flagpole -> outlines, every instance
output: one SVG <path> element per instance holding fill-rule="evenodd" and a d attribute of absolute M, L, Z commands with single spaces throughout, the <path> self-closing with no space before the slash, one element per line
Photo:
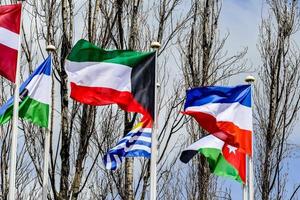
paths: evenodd
<path fill-rule="evenodd" d="M 44 144 L 44 160 L 43 177 L 43 181 L 42 196 L 42 200 L 47 200 L 48 186 L 48 177 L 49 159 L 50 141 L 50 135 L 52 119 L 51 114 L 52 116 L 52 109 L 54 105 L 53 99 L 49 110 L 48 121 L 48 127 L 46 131 L 45 139 Z M 48 51 L 48 55 L 53 56 L 50 54 L 56 50 L 55 46 L 51 45 L 48 45 L 46 48 L 47 53 Z M 53 82 L 52 75 L 51 77 L 51 78 Z M 53 94 L 52 97 L 50 98 L 53 98 Z M 53 83 L 52 86 L 53 87 Z M 51 89 L 53 90 L 53 88 Z"/>
<path fill-rule="evenodd" d="M 248 155 L 246 155 L 246 161 L 245 159 L 246 165 L 246 180 L 245 184 L 242 185 L 243 193 L 243 200 L 248 200 L 248 195 L 249 191 L 248 190 L 249 182 L 248 167 Z"/>
<path fill-rule="evenodd" d="M 9 181 L 9 200 L 15 200 L 15 195 L 16 169 L 17 143 L 18 127 L 18 123 L 19 103 L 19 97 L 20 77 L 20 70 L 21 50 L 21 44 L 22 30 L 23 12 L 23 1 L 18 1 L 22 6 L 21 6 L 20 27 L 20 33 L 18 44 L 18 53 L 16 71 L 15 83 L 14 94 L 13 115 L 12 124 L 12 134 L 11 138 L 10 157 L 10 162 Z"/>
<path fill-rule="evenodd" d="M 158 113 L 158 91 L 157 91 L 159 86 L 158 83 L 158 63 L 157 65 L 158 50 L 161 46 L 159 42 L 152 42 L 151 44 L 151 48 L 155 49 L 155 93 L 154 97 L 155 99 L 154 118 L 153 128 L 151 140 L 151 153 L 150 172 L 150 200 L 156 200 L 157 193 L 156 188 L 157 190 L 157 158 L 158 154 L 157 149 L 157 141 L 158 123 L 158 119 L 157 121 Z"/>
<path fill-rule="evenodd" d="M 252 131 L 252 156 L 248 156 L 247 154 L 248 159 L 247 160 L 247 165 L 249 170 L 247 174 L 248 174 L 249 185 L 248 186 L 248 191 L 249 197 L 248 195 L 249 200 L 254 200 L 254 171 L 253 160 L 254 150 L 253 146 L 254 140 L 254 131 Z M 250 84 L 251 84 L 251 107 L 253 110 L 253 94 L 252 96 L 253 90 L 253 85 L 255 81 L 255 78 L 252 76 L 247 76 L 244 81 Z"/>

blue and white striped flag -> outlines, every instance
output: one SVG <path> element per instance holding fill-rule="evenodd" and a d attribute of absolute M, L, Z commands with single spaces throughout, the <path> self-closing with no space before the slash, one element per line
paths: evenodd
<path fill-rule="evenodd" d="M 116 146 L 109 150 L 105 156 L 104 154 L 103 160 L 105 167 L 110 170 L 115 170 L 120 166 L 123 161 L 125 157 L 142 157 L 149 158 L 150 160 L 151 154 L 151 138 L 152 124 L 151 120 L 143 120 L 135 126 L 127 135 L 118 142 Z"/>

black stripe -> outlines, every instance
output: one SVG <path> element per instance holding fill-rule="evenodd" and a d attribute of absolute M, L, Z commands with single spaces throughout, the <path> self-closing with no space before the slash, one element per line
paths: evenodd
<path fill-rule="evenodd" d="M 188 163 L 197 153 L 198 155 L 198 151 L 194 150 L 186 150 L 182 152 L 180 158 L 180 160 L 184 163 Z"/>
<path fill-rule="evenodd" d="M 134 97 L 137 101 L 152 117 L 154 120 L 154 101 L 155 79 L 155 53 L 149 55 L 146 59 L 139 63 L 137 66 L 133 67 L 131 76 L 131 80 L 132 92 Z"/>

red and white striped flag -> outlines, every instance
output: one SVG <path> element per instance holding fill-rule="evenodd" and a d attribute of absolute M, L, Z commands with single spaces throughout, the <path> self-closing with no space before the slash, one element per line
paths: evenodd
<path fill-rule="evenodd" d="M 0 74 L 9 80 L 15 83 L 18 52 L 18 47 L 20 36 L 21 9 L 22 5 L 20 4 L 15 4 L 9 5 L 0 6 Z"/>

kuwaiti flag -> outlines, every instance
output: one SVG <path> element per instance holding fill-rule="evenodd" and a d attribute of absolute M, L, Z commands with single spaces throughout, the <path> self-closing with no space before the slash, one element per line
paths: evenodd
<path fill-rule="evenodd" d="M 141 157 L 150 158 L 151 156 L 151 140 L 152 124 L 152 120 L 145 118 L 143 118 L 140 123 L 139 123 L 123 138 L 118 142 L 116 146 L 109 150 L 105 156 L 103 157 L 103 161 L 105 165 L 106 169 L 115 170 L 120 166 L 125 157 Z"/>
<path fill-rule="evenodd" d="M 77 101 L 86 104 L 98 106 L 113 104 L 117 104 L 124 110 L 130 112 L 136 112 L 141 113 L 146 116 L 150 114 L 153 119 L 154 105 L 155 68 L 155 52 L 141 52 L 125 50 L 105 50 L 94 45 L 84 40 L 79 40 L 72 49 L 65 64 L 65 68 L 71 83 L 71 97 Z"/>
<path fill-rule="evenodd" d="M 227 144 L 223 141 L 213 135 L 209 135 L 202 138 L 196 142 L 191 145 L 183 151 L 180 157 L 180 160 L 185 163 L 189 162 L 196 154 L 200 153 L 207 158 L 211 172 L 219 176 L 227 177 L 233 179 L 242 183 L 246 183 L 246 154 L 242 152 L 237 148 L 233 146 Z"/>
<path fill-rule="evenodd" d="M 52 84 L 51 75 L 51 57 L 49 56 L 29 77 L 21 86 L 20 89 L 19 112 L 19 117 L 27 120 L 41 127 L 48 127 L 49 113 L 51 98 L 51 82 Z M 0 124 L 3 124 L 7 122 L 12 118 L 13 112 L 13 103 L 14 99 L 12 96 L 0 109 Z"/>
<path fill-rule="evenodd" d="M 22 4 L 15 4 L 13 5 L 8 5 L 0 6 L 0 63 L 0 74 L 9 80 L 15 82 L 16 75 L 16 71 L 18 52 L 18 46 L 20 38 L 20 30 L 21 8 Z"/>
<path fill-rule="evenodd" d="M 202 128 L 231 145 L 236 146 L 250 155 L 252 154 L 252 120 L 251 97 L 251 85 L 238 85 L 240 86 L 230 87 L 212 86 L 195 88 L 187 90 L 187 94 L 184 113 L 192 116 L 195 118 Z"/>

